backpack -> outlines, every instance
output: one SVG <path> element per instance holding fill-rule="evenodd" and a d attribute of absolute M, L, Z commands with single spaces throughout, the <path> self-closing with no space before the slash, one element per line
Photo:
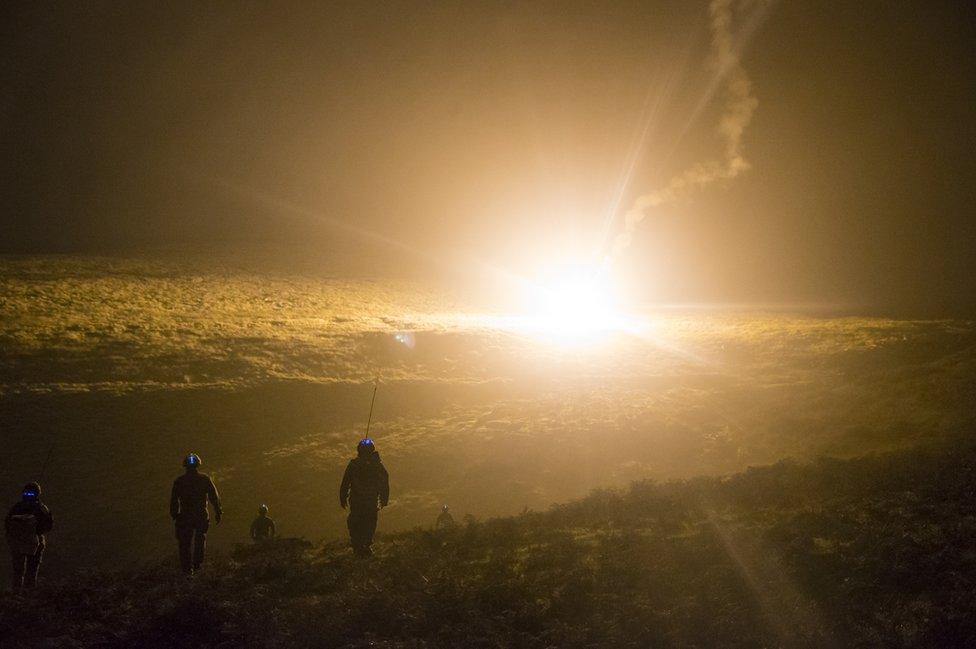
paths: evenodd
<path fill-rule="evenodd" d="M 38 522 L 37 516 L 33 513 L 14 514 L 8 518 L 7 529 L 7 541 L 12 553 L 34 555 L 40 544 L 40 538 L 37 532 Z"/>

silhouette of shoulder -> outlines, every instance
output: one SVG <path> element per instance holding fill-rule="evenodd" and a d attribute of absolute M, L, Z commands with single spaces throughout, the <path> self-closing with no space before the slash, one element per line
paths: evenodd
<path fill-rule="evenodd" d="M 31 514 L 36 516 L 38 527 L 38 533 L 41 534 L 51 530 L 53 526 L 53 517 L 48 507 L 40 502 L 31 502 L 19 501 L 12 506 L 7 515 L 6 521 L 8 521 L 14 516 L 25 514 Z"/>
<path fill-rule="evenodd" d="M 182 511 L 194 511 L 201 512 L 206 509 L 206 505 L 208 498 L 218 511 L 220 510 L 219 501 L 215 486 L 209 475 L 201 473 L 185 473 L 174 480 L 171 504 L 171 514 L 175 515 Z"/>
<path fill-rule="evenodd" d="M 186 473 L 181 475 L 174 480 L 174 484 L 185 486 L 207 484 L 212 481 L 209 475 L 204 473 Z"/>
<path fill-rule="evenodd" d="M 174 482 L 174 489 L 180 495 L 193 495 L 204 494 L 212 488 L 213 483 L 209 475 L 201 473 L 196 474 L 188 473 L 178 477 Z"/>

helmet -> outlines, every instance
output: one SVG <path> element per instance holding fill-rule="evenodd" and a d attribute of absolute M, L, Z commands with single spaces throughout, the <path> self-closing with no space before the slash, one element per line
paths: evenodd
<path fill-rule="evenodd" d="M 191 452 L 184 458 L 183 462 L 183 466 L 187 468 L 191 468 L 195 469 L 200 467 L 202 464 L 202 459 L 195 453 Z"/>
<path fill-rule="evenodd" d="M 362 455 L 371 453 L 375 451 L 375 447 L 373 442 L 370 438 L 365 438 L 360 440 L 357 446 L 357 450 L 358 454 Z"/>
<path fill-rule="evenodd" d="M 24 499 L 35 500 L 39 497 L 41 493 L 41 489 L 40 485 L 36 482 L 30 482 L 25 485 L 22 491 L 22 496 Z"/>
<path fill-rule="evenodd" d="M 268 506 L 265 504 L 261 504 L 259 507 L 259 514 L 267 514 L 269 510 Z"/>
<path fill-rule="evenodd" d="M 445 503 L 442 507 L 442 511 L 446 512 L 449 510 L 449 506 L 446 504 Z"/>

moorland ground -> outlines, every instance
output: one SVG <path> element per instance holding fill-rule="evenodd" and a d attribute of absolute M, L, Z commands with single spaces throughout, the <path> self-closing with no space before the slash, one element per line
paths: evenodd
<path fill-rule="evenodd" d="M 139 568 L 77 571 L 24 595 L 0 595 L 0 630 L 6 647 L 78 647 L 528 647 L 965 647 L 976 633 L 973 591 L 976 586 L 976 555 L 971 544 L 976 525 L 976 450 L 969 430 L 965 435 L 895 452 L 847 460 L 786 461 L 723 478 L 704 478 L 666 483 L 638 482 L 623 490 L 603 490 L 545 512 L 474 522 L 452 529 L 414 531 L 380 536 L 371 560 L 357 559 L 341 541 L 316 546 L 298 538 L 239 548 L 211 560 L 203 572 L 189 579 L 177 573 L 171 561 L 150 562 Z"/>
<path fill-rule="evenodd" d="M 381 530 L 392 531 L 431 525 L 442 502 L 479 519 L 535 510 L 584 496 L 593 488 L 627 485 L 630 481 L 726 474 L 784 458 L 847 457 L 915 445 L 973 429 L 976 329 L 971 322 L 823 315 L 814 312 L 662 309 L 639 313 L 640 329 L 581 342 L 521 331 L 456 292 L 372 266 L 369 273 L 351 274 L 340 259 L 316 270 L 271 270 L 226 259 L 19 257 L 0 262 L 0 417 L 8 444 L 0 475 L 11 499 L 25 480 L 35 476 L 55 442 L 43 482 L 57 519 L 46 570 L 145 560 L 175 552 L 166 506 L 169 487 L 187 450 L 200 452 L 224 495 L 227 519 L 211 536 L 213 547 L 228 549 L 243 537 L 259 503 L 268 502 L 284 534 L 316 540 L 341 538 L 345 523 L 335 498 L 339 476 L 365 424 L 374 377 L 381 381 L 371 432 L 392 474 L 393 501 L 381 518 Z M 397 332 L 411 334 L 407 345 L 396 340 Z"/>

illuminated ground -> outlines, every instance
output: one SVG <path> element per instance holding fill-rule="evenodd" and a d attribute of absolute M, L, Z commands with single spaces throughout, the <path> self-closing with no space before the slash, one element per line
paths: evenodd
<path fill-rule="evenodd" d="M 116 553 L 128 559 L 173 548 L 165 501 L 182 453 L 192 448 L 204 456 L 227 500 L 227 524 L 212 536 L 218 545 L 241 539 L 259 502 L 268 502 L 284 533 L 319 538 L 340 535 L 344 524 L 335 496 L 338 477 L 365 423 L 373 377 L 381 377 L 372 433 L 393 477 L 394 501 L 381 520 L 386 530 L 430 523 L 444 501 L 458 514 L 482 517 L 541 507 L 629 480 L 727 472 L 790 455 L 849 454 L 894 447 L 959 430 L 973 421 L 976 327 L 966 322 L 823 317 L 807 314 L 672 309 L 642 312 L 628 331 L 573 340 L 500 313 L 487 314 L 465 296 L 413 278 L 347 272 L 339 261 L 328 273 L 260 272 L 224 262 L 22 258 L 0 261 L 0 416 L 13 448 L 0 465 L 0 482 L 11 495 L 42 463 L 51 439 L 59 438 L 45 483 L 60 523 L 51 557 L 54 562 L 85 546 L 84 561 L 100 561 Z"/>

